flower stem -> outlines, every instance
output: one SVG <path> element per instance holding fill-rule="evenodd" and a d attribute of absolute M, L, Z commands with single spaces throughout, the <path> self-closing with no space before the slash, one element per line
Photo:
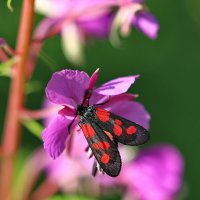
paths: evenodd
<path fill-rule="evenodd" d="M 3 141 L 2 148 L 3 154 L 1 170 L 0 179 L 1 177 L 0 188 L 0 199 L 9 200 L 11 199 L 11 193 L 12 181 L 14 166 L 14 160 L 18 149 L 20 138 L 21 127 L 19 117 L 24 104 L 24 97 L 25 73 L 25 69 L 30 46 L 31 36 L 32 38 L 32 32 L 34 13 L 34 0 L 23 0 L 21 15 L 20 25 L 18 35 L 16 48 L 16 52 L 19 56 L 19 60 L 14 67 L 16 71 L 15 75 L 12 79 L 9 93 L 9 97 L 7 111 L 3 135 Z"/>
<path fill-rule="evenodd" d="M 57 184 L 54 182 L 48 179 L 46 179 L 36 190 L 27 200 L 41 200 L 46 199 L 51 196 L 57 192 L 58 192 L 59 188 Z"/>

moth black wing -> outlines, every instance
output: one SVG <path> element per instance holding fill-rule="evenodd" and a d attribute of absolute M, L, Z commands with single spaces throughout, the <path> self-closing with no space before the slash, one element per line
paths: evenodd
<path fill-rule="evenodd" d="M 112 113 L 106 110 L 100 108 L 96 108 L 96 117 L 98 121 L 98 125 L 104 130 L 110 133 L 114 137 L 116 141 L 121 143 L 123 144 L 137 146 L 145 143 L 149 140 L 150 136 L 149 132 L 143 127 L 136 123 L 119 116 Z"/>
<path fill-rule="evenodd" d="M 95 121 L 91 120 L 81 117 L 83 119 L 79 121 L 79 125 L 81 128 L 90 147 L 97 161 L 104 172 L 110 176 L 115 177 L 119 175 L 121 168 L 121 158 L 119 152 L 117 148 L 117 144 L 113 141 L 111 139 Z"/>

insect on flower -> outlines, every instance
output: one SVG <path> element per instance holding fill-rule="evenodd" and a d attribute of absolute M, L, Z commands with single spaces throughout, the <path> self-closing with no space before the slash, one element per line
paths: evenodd
<path fill-rule="evenodd" d="M 100 104 L 89 106 L 89 100 L 91 95 L 91 91 L 87 90 L 82 104 L 77 106 L 76 116 L 78 115 L 80 116 L 78 124 L 82 130 L 87 141 L 98 163 L 103 171 L 110 176 L 115 177 L 119 175 L 121 168 L 121 158 L 118 149 L 118 142 L 127 145 L 131 145 L 135 146 L 143 144 L 149 140 L 150 135 L 148 131 L 144 128 L 136 123 L 114 114 L 104 109 L 97 107 L 102 104 Z M 95 164 L 93 170 L 93 175 L 95 175 L 98 169 Z"/>
<path fill-rule="evenodd" d="M 150 117 L 143 105 L 138 102 L 133 101 L 136 97 L 136 95 L 125 93 L 128 89 L 135 81 L 139 77 L 136 75 L 116 78 L 98 87 L 94 87 L 98 78 L 98 73 L 99 69 L 97 69 L 90 78 L 85 72 L 76 70 L 64 70 L 54 73 L 46 88 L 46 93 L 48 100 L 52 103 L 59 105 L 59 109 L 42 133 L 42 138 L 44 142 L 44 147 L 49 153 L 52 158 L 55 159 L 63 153 L 65 149 L 70 150 L 73 142 L 73 137 L 80 132 L 83 132 L 88 144 L 86 150 L 96 158 L 93 167 L 93 175 L 96 175 L 98 167 L 100 172 L 105 172 L 110 176 L 115 177 L 120 173 L 121 167 L 121 158 L 118 149 L 118 143 L 136 146 L 147 142 L 150 136 L 146 129 L 149 127 L 149 121 Z M 82 131 L 78 131 L 77 126 L 79 125 Z"/>

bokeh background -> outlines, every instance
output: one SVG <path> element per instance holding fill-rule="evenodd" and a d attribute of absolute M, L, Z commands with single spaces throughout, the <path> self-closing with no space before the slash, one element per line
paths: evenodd
<path fill-rule="evenodd" d="M 99 84 L 119 76 L 123 76 L 140 73 L 141 77 L 131 89 L 130 92 L 140 94 L 139 100 L 144 104 L 151 115 L 151 140 L 147 145 L 155 143 L 173 143 L 182 153 L 186 162 L 184 180 L 184 199 L 198 199 L 200 196 L 199 191 L 200 169 L 199 171 L 200 161 L 200 94 L 199 92 L 200 80 L 200 0 L 195 0 L 161 1 L 149 0 L 147 2 L 148 6 L 159 20 L 160 24 L 160 32 L 157 40 L 151 41 L 142 34 L 134 30 L 128 38 L 124 38 L 120 48 L 114 48 L 107 40 L 97 41 L 90 41 L 85 49 L 86 59 L 85 65 L 79 67 L 90 74 L 98 67 L 100 67 L 100 73 Z M 20 8 L 21 6 L 20 1 L 13 1 L 14 12 L 12 13 L 7 9 L 5 1 L 0 1 L 0 36 L 6 39 L 12 47 L 14 47 L 18 28 Z M 37 63 L 37 67 L 32 79 L 41 82 L 40 90 L 29 95 L 27 99 L 27 107 L 33 109 L 40 108 L 43 100 L 45 87 L 52 73 L 52 69 L 40 58 Z M 43 51 L 54 61 L 50 61 L 54 71 L 66 68 L 78 68 L 67 61 L 62 52 L 60 38 L 57 36 L 46 41 Z M 9 88 L 9 79 L 4 77 L 0 77 L 0 131 L 2 133 Z M 22 149 L 28 152 L 40 145 L 41 141 L 24 130 L 22 145 Z M 35 23 L 39 22 L 42 16 L 36 14 Z"/>

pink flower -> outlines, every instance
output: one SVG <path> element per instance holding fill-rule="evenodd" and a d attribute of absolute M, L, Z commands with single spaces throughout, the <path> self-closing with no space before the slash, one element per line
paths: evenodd
<path fill-rule="evenodd" d="M 56 34 L 60 34 L 62 38 L 63 49 L 66 56 L 70 61 L 79 64 L 84 61 L 83 54 L 83 46 L 88 37 L 103 38 L 110 36 L 112 41 L 116 39 L 118 29 L 122 35 L 127 35 L 134 26 L 152 39 L 156 39 L 159 26 L 158 22 L 154 16 L 145 10 L 144 2 L 140 0 L 73 0 L 36 0 L 36 9 L 41 13 L 45 15 L 46 17 L 39 25 L 34 36 L 36 41 L 41 41 Z"/>
<path fill-rule="evenodd" d="M 134 199 L 141 200 L 175 200 L 182 187 L 182 183 L 184 166 L 184 162 L 182 156 L 178 150 L 174 146 L 167 144 L 158 144 L 139 151 L 135 158 L 131 160 L 124 162 L 124 166 L 122 169 L 121 173 L 117 178 L 113 179 L 105 175 L 104 177 L 98 177 L 98 181 L 103 185 L 107 187 L 113 187 L 117 185 L 122 186 L 126 188 L 126 192 L 124 195 L 124 200 Z"/>
<path fill-rule="evenodd" d="M 133 24 L 138 30 L 142 32 L 146 35 L 151 39 L 155 39 L 157 38 L 158 28 L 159 30 L 159 25 L 158 21 L 155 16 L 154 16 L 150 13 L 146 11 L 140 11 L 142 12 L 138 12 L 133 20 Z"/>
<path fill-rule="evenodd" d="M 77 106 L 83 103 L 89 99 L 89 104 L 93 105 L 104 102 L 110 95 L 110 101 L 107 103 L 101 106 L 102 107 L 139 124 L 146 128 L 150 127 L 149 126 L 149 120 L 150 118 L 148 113 L 140 103 L 131 100 L 135 100 L 135 95 L 125 94 L 128 89 L 135 81 L 138 76 L 134 76 L 122 77 L 112 80 L 106 83 L 101 86 L 94 89 L 94 86 L 97 80 L 98 76 L 98 70 L 93 74 L 91 78 L 83 71 L 73 70 L 62 70 L 62 71 L 54 73 L 46 88 L 46 93 L 48 100 L 52 103 L 60 105 L 62 107 L 60 110 L 53 118 L 46 129 L 43 131 L 42 136 L 44 143 L 44 148 L 47 150 L 51 157 L 56 158 L 65 150 L 69 133 L 68 134 L 69 125 L 72 124 L 72 120 L 74 119 Z M 77 125 L 79 119 L 77 118 L 74 122 L 70 130 L 74 130 L 72 134 L 76 135 L 77 133 L 76 125 Z M 90 98 L 88 98 L 88 91 L 93 91 L 89 94 Z"/>
<path fill-rule="evenodd" d="M 58 183 L 56 184 L 66 192 L 72 192 L 77 191 L 80 186 L 81 179 L 91 176 L 92 167 L 94 160 L 92 159 L 88 159 L 87 155 L 85 151 L 86 147 L 87 147 L 87 143 L 82 133 L 77 133 L 76 135 L 71 142 L 72 148 L 70 154 L 70 155 L 65 152 L 63 152 L 61 156 L 55 160 L 49 160 L 49 162 L 47 166 L 46 164 L 45 170 L 47 174 L 47 178 L 53 182 Z"/>

